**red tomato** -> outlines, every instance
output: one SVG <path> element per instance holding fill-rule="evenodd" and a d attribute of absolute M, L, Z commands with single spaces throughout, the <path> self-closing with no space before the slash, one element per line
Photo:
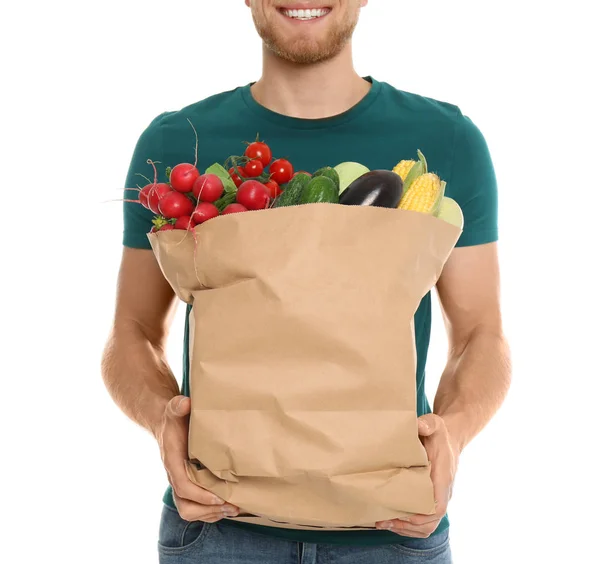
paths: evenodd
<path fill-rule="evenodd" d="M 249 211 L 246 207 L 241 204 L 237 203 L 232 203 L 225 207 L 223 211 L 222 210 L 221 215 L 225 215 L 235 213 Z"/>
<path fill-rule="evenodd" d="M 271 179 L 275 180 L 279 185 L 289 182 L 293 176 L 294 172 L 292 164 L 288 160 L 284 159 L 278 159 L 272 162 L 269 168 Z"/>
<path fill-rule="evenodd" d="M 217 207 L 213 204 L 208 202 L 199 202 L 194 211 L 192 215 L 192 219 L 196 224 L 200 224 L 206 221 L 219 215 L 219 211 Z"/>
<path fill-rule="evenodd" d="M 268 182 L 264 183 L 269 193 L 270 198 L 276 198 L 280 193 L 281 195 L 282 191 L 279 185 L 273 180 L 269 180 Z"/>
<path fill-rule="evenodd" d="M 158 230 L 160 231 L 164 231 L 171 230 L 175 229 L 174 225 L 169 223 L 164 225 Z"/>
<path fill-rule="evenodd" d="M 260 160 L 264 168 L 268 166 L 271 161 L 272 157 L 272 153 L 270 147 L 264 143 L 256 141 L 248 145 L 248 146 L 243 154 L 251 159 L 256 159 Z"/>
<path fill-rule="evenodd" d="M 265 185 L 258 181 L 254 180 L 247 180 L 238 189 L 236 197 L 237 202 L 241 204 L 250 210 L 267 209 L 270 200 L 268 191 Z"/>
<path fill-rule="evenodd" d="M 213 202 L 220 198 L 223 193 L 224 187 L 222 180 L 216 174 L 203 174 L 198 177 L 194 183 L 192 191 L 194 195 L 198 200 L 206 202 Z"/>
<path fill-rule="evenodd" d="M 178 218 L 182 216 L 190 216 L 194 210 L 194 206 L 191 200 L 183 194 L 179 192 L 172 191 L 164 196 L 160 201 L 158 207 L 161 214 L 167 219 Z"/>
<path fill-rule="evenodd" d="M 148 197 L 148 205 L 150 210 L 156 214 L 160 213 L 158 206 L 159 203 L 166 194 L 173 192 L 172 188 L 166 183 L 157 183 L 150 191 Z"/>
<path fill-rule="evenodd" d="M 238 187 L 243 183 L 243 179 L 235 173 L 235 170 L 232 166 L 228 171 L 232 179 L 236 186 L 237 187 Z"/>
<path fill-rule="evenodd" d="M 257 159 L 249 161 L 244 168 L 244 175 L 247 177 L 257 177 L 261 175 L 264 169 L 264 167 L 261 161 Z"/>

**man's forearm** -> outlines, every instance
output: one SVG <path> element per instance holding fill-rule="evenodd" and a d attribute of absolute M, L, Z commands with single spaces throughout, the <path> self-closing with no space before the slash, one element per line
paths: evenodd
<path fill-rule="evenodd" d="M 128 417 L 148 430 L 156 437 L 166 405 L 171 398 L 180 394 L 178 385 L 166 361 L 164 353 L 160 345 L 151 342 L 142 329 L 133 323 L 114 328 L 105 349 L 102 361 L 102 376 L 109 393 L 115 402 Z"/>
<path fill-rule="evenodd" d="M 511 365 L 509 345 L 500 333 L 483 330 L 475 330 L 461 347 L 452 352 L 441 379 L 435 399 L 433 411 L 444 419 L 453 443 L 459 453 L 483 429 L 503 403 L 509 388 L 511 379 Z"/>

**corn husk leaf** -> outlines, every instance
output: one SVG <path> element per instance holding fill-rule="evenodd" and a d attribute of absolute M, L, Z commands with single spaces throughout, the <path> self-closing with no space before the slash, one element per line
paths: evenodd
<path fill-rule="evenodd" d="M 420 176 L 424 173 L 424 168 L 423 163 L 420 161 L 413 165 L 406 177 L 403 184 L 403 195 L 405 195 L 413 182 Z"/>
<path fill-rule="evenodd" d="M 428 171 L 428 166 L 425 157 L 422 152 L 418 149 L 417 152 L 419 159 L 423 166 L 423 174 L 426 174 Z"/>
<path fill-rule="evenodd" d="M 435 203 L 432 209 L 432 215 L 436 216 L 437 217 L 438 216 L 442 201 L 444 197 L 445 193 L 446 183 L 445 181 L 441 181 L 441 184 L 439 193 Z"/>

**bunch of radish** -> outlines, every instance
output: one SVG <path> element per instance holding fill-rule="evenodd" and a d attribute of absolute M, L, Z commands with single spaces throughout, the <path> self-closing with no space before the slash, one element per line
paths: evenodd
<path fill-rule="evenodd" d="M 294 175 L 293 165 L 286 159 L 272 160 L 272 152 L 268 145 L 258 140 L 258 135 L 257 140 L 248 144 L 243 156 L 230 156 L 225 162 L 225 168 L 217 162 L 201 173 L 195 165 L 188 163 L 181 163 L 172 168 L 166 168 L 167 183 L 158 183 L 156 169 L 153 162 L 149 160 L 155 171 L 155 181 L 139 189 L 138 203 L 156 214 L 153 223 L 152 232 L 175 229 L 189 230 L 215 217 L 228 214 L 268 208 L 273 200 L 282 192 L 282 188 Z"/>

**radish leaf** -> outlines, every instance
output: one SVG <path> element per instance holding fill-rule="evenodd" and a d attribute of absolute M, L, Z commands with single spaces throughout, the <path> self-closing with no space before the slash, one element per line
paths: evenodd
<path fill-rule="evenodd" d="M 237 188 L 231 177 L 226 169 L 219 163 L 215 163 L 207 168 L 205 172 L 207 174 L 213 174 L 219 177 L 222 181 L 224 186 L 225 193 L 236 192 Z"/>

